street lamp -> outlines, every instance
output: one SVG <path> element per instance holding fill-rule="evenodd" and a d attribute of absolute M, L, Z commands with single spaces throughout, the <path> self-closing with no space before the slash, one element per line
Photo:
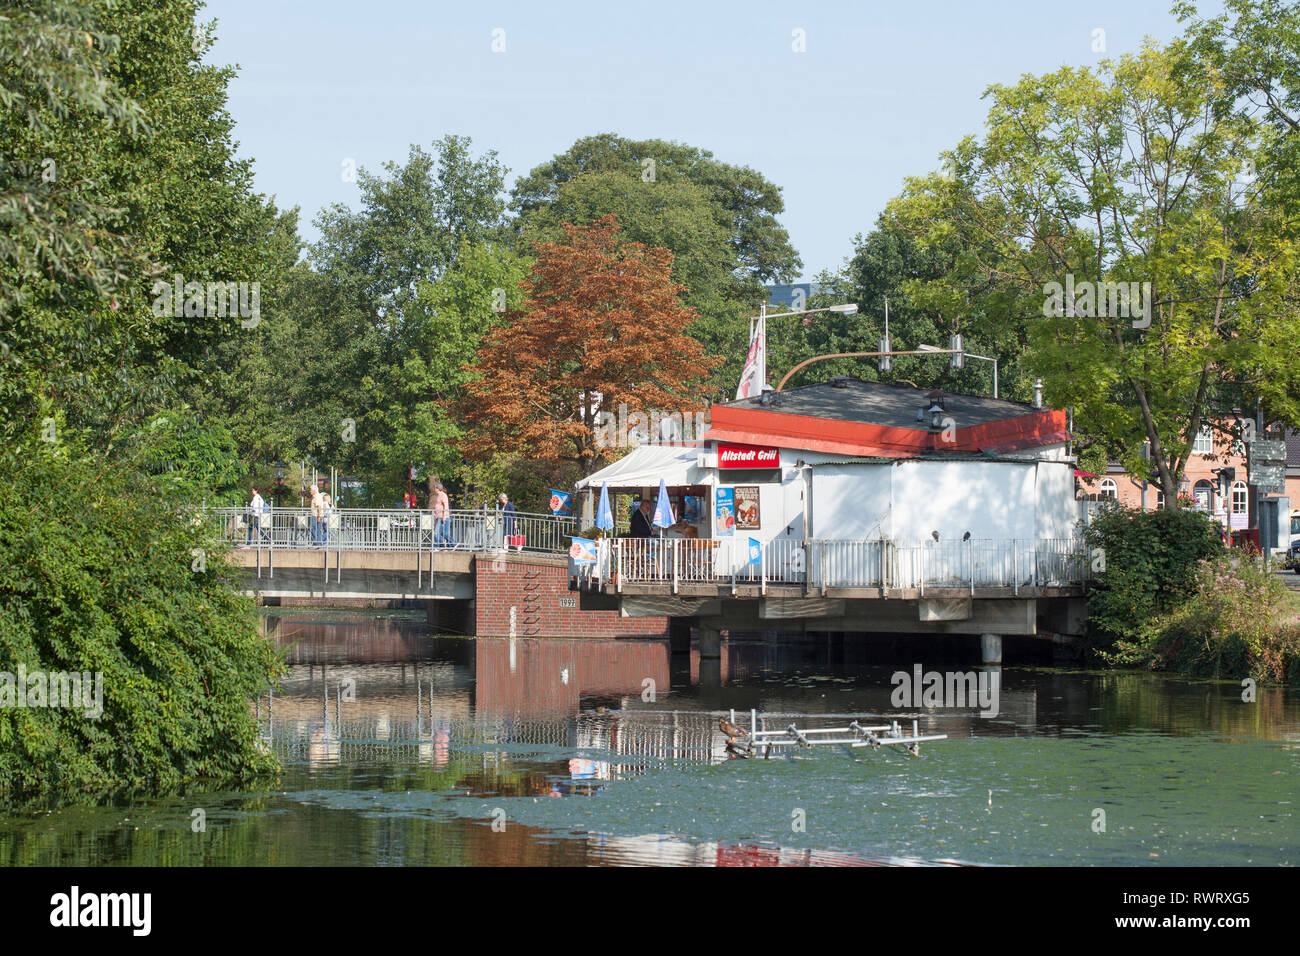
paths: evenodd
<path fill-rule="evenodd" d="M 847 303 L 826 307 L 768 314 L 767 303 L 761 305 L 760 316 L 750 318 L 750 351 L 757 365 L 758 381 L 758 392 L 767 384 L 766 341 L 766 319 L 799 315 L 806 316 L 821 312 L 833 312 L 845 315 L 858 314 L 858 305 L 854 303 Z M 737 391 L 736 398 L 747 397 L 746 384 L 750 376 L 746 375 Z"/>

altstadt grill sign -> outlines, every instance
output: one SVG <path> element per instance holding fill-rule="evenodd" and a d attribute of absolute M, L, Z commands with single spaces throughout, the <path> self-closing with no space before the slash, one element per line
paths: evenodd
<path fill-rule="evenodd" d="M 780 467 L 779 449 L 774 447 L 738 445 L 723 442 L 718 444 L 718 468 L 723 469 L 774 469 Z"/>

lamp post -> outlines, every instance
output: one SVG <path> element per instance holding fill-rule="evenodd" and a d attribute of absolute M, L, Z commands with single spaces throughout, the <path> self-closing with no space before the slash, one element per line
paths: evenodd
<path fill-rule="evenodd" d="M 996 358 L 977 355 L 962 350 L 961 355 L 967 358 L 989 361 L 993 364 L 993 397 L 998 399 L 998 362 Z M 917 351 L 924 352 L 954 354 L 959 350 L 953 349 L 942 349 L 935 346 L 925 345 L 917 345 Z"/>
<path fill-rule="evenodd" d="M 757 328 L 758 344 L 759 379 L 760 388 L 767 383 L 766 326 L 767 319 L 801 315 L 810 315 L 821 312 L 834 312 L 846 315 L 857 314 L 858 306 L 854 303 L 848 303 L 827 307 L 769 314 L 767 310 L 767 305 L 765 301 L 761 307 L 760 315 L 750 319 L 750 343 L 754 342 Z"/>

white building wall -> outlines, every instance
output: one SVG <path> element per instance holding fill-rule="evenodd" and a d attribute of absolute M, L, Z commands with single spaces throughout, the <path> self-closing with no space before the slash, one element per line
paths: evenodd
<path fill-rule="evenodd" d="M 938 530 L 941 542 L 960 541 L 967 532 L 975 539 L 1029 539 L 1035 536 L 1035 464 L 1003 461 L 950 462 L 927 460 L 903 460 L 893 466 L 892 505 L 887 534 L 897 543 L 904 546 L 933 540 L 930 532 Z"/>
<path fill-rule="evenodd" d="M 877 539 L 884 533 L 884 522 L 888 520 L 891 503 L 891 464 L 861 464 L 814 466 L 812 470 L 812 524 L 814 536 L 821 539 Z"/>
<path fill-rule="evenodd" d="M 1070 538 L 1074 536 L 1074 526 L 1080 515 L 1079 505 L 1074 498 L 1074 463 L 1067 461 L 1057 462 L 1038 462 L 1036 481 L 1036 536 L 1041 539 L 1054 538 Z"/>
<path fill-rule="evenodd" d="M 794 463 L 799 457 L 811 464 L 812 537 L 823 539 L 875 539 L 887 536 L 901 546 L 932 542 L 931 532 L 937 530 L 943 543 L 961 540 L 968 531 L 973 539 L 999 539 L 1072 538 L 1078 510 L 1073 491 L 1073 462 L 1069 460 L 1043 461 L 1020 460 L 976 461 L 904 460 L 888 463 L 826 464 L 826 455 L 781 449 L 782 482 L 760 482 L 761 529 L 736 532 L 736 537 L 754 537 L 766 543 L 781 537 L 803 538 L 805 509 L 804 484 Z M 716 473 L 721 487 L 736 487 L 724 470 Z"/>

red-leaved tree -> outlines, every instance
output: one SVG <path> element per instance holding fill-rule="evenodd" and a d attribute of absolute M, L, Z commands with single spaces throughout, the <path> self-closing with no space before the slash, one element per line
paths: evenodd
<path fill-rule="evenodd" d="M 609 215 L 586 226 L 565 225 L 565 242 L 536 244 L 537 255 L 530 278 L 521 284 L 527 297 L 521 309 L 506 314 L 505 321 L 482 341 L 473 370 L 481 376 L 467 386 L 463 409 L 468 428 L 461 450 L 471 459 L 510 454 L 580 468 L 584 474 L 594 470 L 611 451 L 597 441 L 597 413 L 617 411 L 620 404 L 644 414 L 694 411 L 699 408 L 698 387 L 720 359 L 705 355 L 700 343 L 684 332 L 697 314 L 678 300 L 685 287 L 670 279 L 673 256 L 669 250 L 619 240 L 616 216 Z"/>

